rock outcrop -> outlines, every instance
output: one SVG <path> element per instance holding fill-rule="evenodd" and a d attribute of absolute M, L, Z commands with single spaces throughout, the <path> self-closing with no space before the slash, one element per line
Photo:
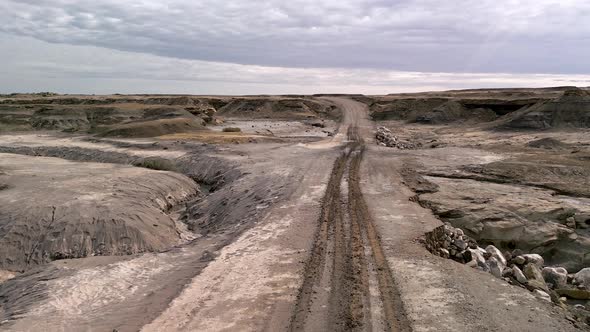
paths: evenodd
<path fill-rule="evenodd" d="M 543 257 L 547 264 L 562 266 L 569 270 L 576 271 L 590 265 L 590 258 L 586 254 L 590 249 L 590 231 L 585 223 L 589 220 L 590 209 L 587 204 L 590 200 L 579 198 L 572 200 L 563 199 L 549 191 L 506 184 L 476 181 L 469 179 L 456 179 L 428 176 L 424 178 L 438 186 L 438 191 L 420 194 L 419 200 L 422 205 L 429 208 L 444 221 L 455 227 L 463 229 L 468 235 L 480 242 L 492 244 L 503 251 L 518 248 Z"/>
<path fill-rule="evenodd" d="M 506 126 L 512 128 L 537 129 L 560 128 L 574 127 L 579 128 L 590 128 L 590 96 L 586 91 L 576 88 L 565 91 L 561 97 L 551 101 L 538 103 L 525 111 L 519 116 L 507 123 Z"/>
<path fill-rule="evenodd" d="M 445 224 L 426 234 L 424 239 L 425 247 L 433 254 L 465 264 L 482 271 L 487 272 L 514 285 L 526 288 L 542 301 L 553 302 L 569 310 L 580 320 L 590 323 L 590 311 L 584 306 L 578 304 L 577 300 L 590 300 L 590 268 L 585 268 L 574 275 L 569 274 L 565 268 L 554 266 L 544 266 L 544 259 L 539 254 L 526 254 L 518 249 L 502 253 L 499 249 L 492 245 L 488 245 L 485 249 L 479 247 L 476 241 L 464 234 L 463 230 Z"/>

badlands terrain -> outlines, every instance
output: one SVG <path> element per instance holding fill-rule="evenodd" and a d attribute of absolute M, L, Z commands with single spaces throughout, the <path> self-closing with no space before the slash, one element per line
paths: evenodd
<path fill-rule="evenodd" d="M 376 96 L 352 95 L 218 96 L 1 94 L 0 98 L 0 331 L 586 331 L 590 322 L 590 95 L 586 88 L 560 87 L 540 89 L 469 90 Z"/>

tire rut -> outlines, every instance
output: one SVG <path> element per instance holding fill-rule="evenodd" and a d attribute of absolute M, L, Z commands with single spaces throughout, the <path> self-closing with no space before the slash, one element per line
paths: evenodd
<path fill-rule="evenodd" d="M 410 326 L 405 314 L 401 300 L 369 211 L 361 191 L 360 176 L 360 167 L 364 152 L 364 142 L 356 126 L 350 126 L 347 135 L 349 140 L 342 153 L 335 161 L 323 200 L 318 226 L 310 254 L 303 271 L 303 280 L 291 318 L 289 327 L 289 331 L 311 331 L 318 330 L 341 331 L 411 331 Z M 378 292 L 378 296 L 372 296 L 370 285 L 374 285 Z"/>

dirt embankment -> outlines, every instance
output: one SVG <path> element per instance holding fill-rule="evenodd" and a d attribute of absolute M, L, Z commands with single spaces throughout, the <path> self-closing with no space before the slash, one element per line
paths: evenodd
<path fill-rule="evenodd" d="M 232 163 L 207 155 L 213 151 L 205 146 L 190 147 L 178 157 L 145 157 L 168 152 L 176 143 L 170 143 L 161 145 L 121 143 L 111 148 L 123 151 L 137 150 L 137 154 L 100 150 L 106 144 L 99 140 L 80 143 L 89 147 L 30 146 L 1 146 L 0 150 L 3 155 L 3 171 L 0 175 L 0 182 L 3 186 L 0 195 L 3 199 L 0 227 L 4 247 L 0 269 L 22 271 L 51 260 L 104 255 L 126 255 L 140 252 L 164 250 L 194 237 L 195 233 L 179 222 L 171 209 L 180 205 L 203 204 L 206 194 L 217 190 L 239 178 L 243 174 Z"/>
<path fill-rule="evenodd" d="M 310 98 L 234 98 L 227 104 L 219 109 L 219 115 L 230 117 L 266 118 L 279 119 L 302 120 L 307 119 L 337 119 L 340 115 L 340 111 L 332 104 L 320 99 Z"/>
<path fill-rule="evenodd" d="M 208 126 L 216 125 L 222 121 L 218 116 L 300 120 L 311 119 L 337 119 L 340 111 L 333 105 L 323 100 L 309 97 L 208 97 L 186 96 L 122 96 L 50 96 L 45 98 L 21 96 L 0 99 L 0 132 L 6 132 L 24 130 L 54 130 L 68 132 L 88 133 L 114 137 L 154 137 L 168 134 L 187 133 L 204 130 Z"/>
<path fill-rule="evenodd" d="M 0 253 L 0 268 L 15 271 L 22 271 L 53 260 L 102 255 L 127 255 L 140 252 L 162 250 L 178 244 L 190 235 L 179 226 L 169 214 L 169 209 L 199 193 L 198 185 L 185 176 L 168 172 L 161 172 L 121 165 L 69 162 L 61 159 L 34 157 L 10 154 L 2 154 L 0 165 L 4 171 L 1 182 L 7 183 L 10 188 L 0 191 L 0 245 L 3 249 Z"/>
<path fill-rule="evenodd" d="M 489 128 L 547 129 L 552 128 L 590 128 L 590 96 L 586 90 L 575 88 L 548 90 L 550 91 L 539 90 L 532 93 L 512 93 L 507 92 L 488 95 L 481 92 L 477 95 L 451 92 L 446 93 L 407 95 L 392 95 L 372 98 L 364 101 L 369 104 L 373 120 L 402 120 L 410 122 L 433 124 L 484 124 Z"/>

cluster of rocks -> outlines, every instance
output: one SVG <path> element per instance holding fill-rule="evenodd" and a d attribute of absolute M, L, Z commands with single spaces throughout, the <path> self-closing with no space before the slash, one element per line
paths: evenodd
<path fill-rule="evenodd" d="M 400 149 L 414 149 L 417 147 L 410 142 L 402 141 L 395 136 L 391 132 L 388 128 L 383 127 L 379 127 L 376 132 L 377 144 L 388 147 L 394 147 Z"/>
<path fill-rule="evenodd" d="M 449 258 L 462 263 L 466 263 L 472 260 L 471 251 L 478 248 L 477 242 L 471 238 L 464 234 L 463 230 L 447 225 L 443 225 L 426 234 L 425 241 L 426 248 L 431 252 L 445 258 Z"/>
<path fill-rule="evenodd" d="M 543 257 L 537 254 L 527 254 L 518 249 L 502 252 L 492 244 L 484 248 L 479 247 L 476 241 L 464 234 L 463 230 L 446 224 L 426 234 L 425 239 L 426 248 L 431 252 L 442 257 L 451 259 L 489 273 L 510 283 L 527 289 L 543 300 L 555 303 L 565 308 L 569 300 L 574 300 L 578 304 L 568 309 L 576 309 L 578 318 L 586 323 L 590 323 L 590 277 L 590 268 L 585 268 L 574 274 L 570 274 L 565 268 L 545 266 Z M 585 305 L 578 302 L 587 301 Z"/>
<path fill-rule="evenodd" d="M 194 115 L 199 117 L 207 124 L 219 124 L 219 119 L 215 118 L 216 110 L 215 108 L 209 105 L 205 104 L 200 104 L 196 106 L 186 107 L 185 106 L 185 110 Z"/>

